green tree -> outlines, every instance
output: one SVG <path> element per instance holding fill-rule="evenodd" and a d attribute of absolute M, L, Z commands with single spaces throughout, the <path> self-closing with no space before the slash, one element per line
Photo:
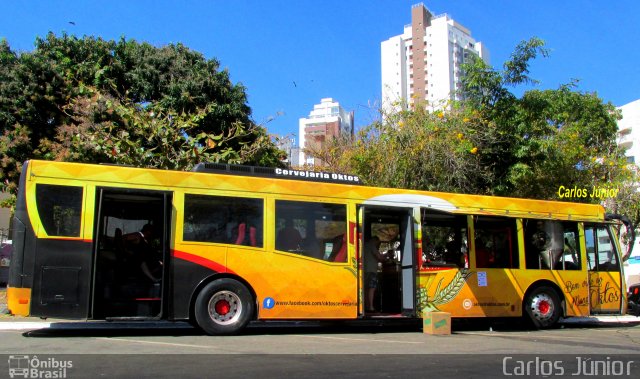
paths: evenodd
<path fill-rule="evenodd" d="M 413 109 L 383 114 L 380 121 L 375 122 L 359 131 L 354 139 L 338 139 L 331 141 L 320 151 L 308 151 L 322 160 L 328 168 L 334 171 L 357 174 L 366 184 L 387 187 L 395 187 L 441 191 L 473 193 L 486 186 L 491 180 L 491 172 L 481 165 L 482 145 L 487 144 L 487 138 L 494 138 L 489 134 L 486 122 L 480 118 L 479 113 L 466 109 L 458 108 L 445 112 L 428 112 L 424 106 L 417 106 Z"/>
<path fill-rule="evenodd" d="M 566 85 L 556 90 L 534 90 L 526 92 L 517 104 L 516 112 L 510 122 L 515 125 L 516 135 L 513 148 L 513 163 L 505 172 L 503 188 L 508 188 L 514 196 L 536 198 L 559 198 L 558 190 L 560 186 L 584 188 L 590 189 L 594 186 L 609 185 L 625 176 L 624 169 L 626 165 L 623 152 L 616 144 L 618 113 L 613 105 L 604 103 L 597 95 L 572 90 L 572 85 Z M 570 201 L 587 201 L 596 202 L 600 199 L 569 198 Z"/>
<path fill-rule="evenodd" d="M 151 167 L 169 169 L 190 169 L 198 162 L 210 162 L 247 163 L 266 166 L 279 165 L 279 159 L 271 161 L 267 160 L 281 157 L 263 128 L 253 124 L 246 125 L 238 121 L 221 131 L 212 133 L 199 131 L 200 121 L 215 110 L 215 106 L 208 106 L 191 113 L 179 113 L 156 106 L 148 106 L 144 107 L 103 94 L 92 88 L 85 88 L 86 94 L 76 98 L 64 108 L 71 121 L 57 128 L 57 133 L 53 140 L 42 141 L 43 149 L 50 152 L 52 159 L 65 161 L 112 162 L 141 167 Z M 251 143 L 237 142 L 250 139 Z"/>
<path fill-rule="evenodd" d="M 336 140 L 323 151 L 315 152 L 331 169 L 358 174 L 369 184 L 396 187 L 546 199 L 560 199 L 559 186 L 588 188 L 618 183 L 626 176 L 624 157 L 616 142 L 618 112 L 612 104 L 604 102 L 595 94 L 576 91 L 574 82 L 553 90 L 528 90 L 519 98 L 510 91 L 511 87 L 536 83 L 529 75 L 529 63 L 533 58 L 549 55 L 542 40 L 533 38 L 519 44 L 501 71 L 491 68 L 478 58 L 465 65 L 461 101 L 448 104 L 446 110 L 429 112 L 424 104 L 400 106 L 401 111 L 381 115 L 381 119 L 362 129 L 353 141 Z M 562 200 L 596 202 L 601 199 L 562 197 Z"/>
<path fill-rule="evenodd" d="M 218 60 L 208 59 L 180 44 L 157 47 L 131 40 L 109 41 L 94 37 L 57 36 L 51 33 L 44 38 L 37 38 L 34 51 L 17 54 L 12 51 L 6 41 L 0 42 L 0 174 L 3 190 L 15 193 L 22 161 L 31 158 L 138 164 L 146 166 L 185 169 L 203 160 L 212 159 L 219 161 L 273 166 L 281 164 L 282 152 L 277 149 L 263 128 L 251 121 L 251 111 L 247 104 L 246 89 L 240 84 L 232 84 L 227 70 L 221 70 Z"/>
<path fill-rule="evenodd" d="M 628 217 L 635 232 L 635 246 L 640 238 L 640 174 L 637 166 L 626 166 L 627 179 L 622 182 L 616 183 L 614 187 L 619 188 L 617 196 L 605 200 L 605 206 L 609 212 L 622 215 Z M 622 240 L 627 247 L 631 243 L 630 239 L 631 237 L 627 230 L 622 230 Z"/>
<path fill-rule="evenodd" d="M 510 196 L 547 199 L 559 199 L 559 186 L 585 188 L 609 184 L 624 176 L 624 155 L 616 144 L 617 122 L 620 116 L 611 103 L 606 103 L 595 94 L 575 91 L 575 80 L 555 90 L 528 90 L 519 98 L 510 91 L 509 87 L 538 83 L 529 76 L 529 62 L 539 56 L 549 56 L 543 41 L 536 37 L 519 44 L 501 71 L 489 67 L 477 57 L 464 67 L 465 75 L 462 81 L 463 106 L 475 109 L 494 125 L 496 133 L 505 138 L 496 138 L 497 143 L 484 147 L 483 165 L 491 168 L 493 179 L 490 193 Z M 564 200 L 596 202 L 600 199 L 574 198 Z"/>

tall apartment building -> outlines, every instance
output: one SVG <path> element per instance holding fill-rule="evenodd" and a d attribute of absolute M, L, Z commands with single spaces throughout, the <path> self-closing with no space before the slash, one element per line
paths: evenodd
<path fill-rule="evenodd" d="M 384 110 L 397 109 L 393 102 L 405 100 L 410 104 L 416 102 L 428 102 L 428 106 L 433 109 L 442 108 L 446 101 L 460 98 L 460 94 L 456 92 L 460 87 L 461 72 L 460 67 L 472 53 L 482 58 L 485 62 L 489 63 L 489 53 L 482 43 L 476 41 L 471 35 L 471 31 L 445 14 L 435 16 L 421 3 L 411 7 L 411 24 L 404 27 L 404 33 L 381 42 L 382 104 Z"/>
<path fill-rule="evenodd" d="M 618 128 L 619 136 L 618 145 L 626 149 L 625 153 L 627 161 L 632 169 L 640 170 L 640 99 L 618 107 L 622 114 L 622 119 L 618 121 Z M 632 250 L 631 258 L 624 262 L 624 268 L 627 285 L 640 283 L 640 238 L 636 237 L 636 242 Z M 635 188 L 639 191 L 640 183 L 635 183 Z"/>
<path fill-rule="evenodd" d="M 629 163 L 640 167 L 640 99 L 639 99 L 617 108 L 621 111 L 623 117 L 618 123 L 619 137 L 620 135 L 619 145 L 626 149 L 626 156 Z"/>
<path fill-rule="evenodd" d="M 314 148 L 323 146 L 330 138 L 346 135 L 352 136 L 354 132 L 354 114 L 343 109 L 338 102 L 334 102 L 332 98 L 322 98 L 320 104 L 314 105 L 314 109 L 310 113 L 308 117 L 299 119 L 299 143 L 300 153 L 299 164 L 313 165 L 318 163 L 315 158 L 305 152 L 305 148 Z"/>

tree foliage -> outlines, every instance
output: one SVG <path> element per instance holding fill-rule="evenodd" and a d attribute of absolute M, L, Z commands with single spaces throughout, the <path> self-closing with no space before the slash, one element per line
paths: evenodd
<path fill-rule="evenodd" d="M 529 75 L 529 61 L 539 56 L 548 56 L 542 40 L 534 38 L 518 45 L 501 71 L 491 68 L 478 58 L 464 66 L 465 78 L 462 83 L 462 101 L 449 103 L 445 109 L 429 112 L 426 104 L 405 105 L 401 111 L 382 115 L 381 119 L 362 129 L 354 140 L 337 140 L 319 153 L 332 169 L 358 174 L 371 185 L 532 198 L 595 202 L 601 199 L 567 197 L 559 192 L 560 186 L 590 189 L 594 186 L 608 186 L 625 177 L 626 171 L 623 153 L 616 145 L 618 112 L 612 104 L 604 102 L 595 94 L 576 91 L 574 82 L 553 90 L 528 90 L 519 98 L 511 92 L 510 87 L 536 82 Z"/>
<path fill-rule="evenodd" d="M 156 106 L 143 107 L 101 93 L 92 88 L 87 88 L 85 95 L 75 98 L 65 109 L 65 113 L 70 116 L 71 121 L 57 128 L 57 133 L 53 141 L 43 141 L 43 148 L 51 153 L 48 158 L 65 161 L 114 162 L 140 167 L 151 167 L 169 169 L 189 169 L 199 162 L 251 163 L 268 166 L 277 165 L 278 161 L 268 162 L 268 158 L 279 158 L 265 130 L 254 124 L 247 125 L 237 121 L 223 130 L 211 132 L 201 131 L 200 122 L 215 111 L 215 106 L 209 105 L 190 113 L 179 113 Z"/>
<path fill-rule="evenodd" d="M 387 114 L 379 121 L 375 122 L 359 131 L 354 139 L 332 140 L 321 153 L 321 159 L 334 171 L 357 173 L 366 184 L 388 187 L 395 187 L 456 192 L 476 192 L 477 188 L 486 186 L 490 181 L 490 171 L 483 167 L 480 158 L 482 147 L 491 136 L 477 112 L 469 112 L 463 109 L 456 109 L 449 112 L 428 112 L 425 107 L 418 106 L 411 110 Z"/>
<path fill-rule="evenodd" d="M 21 162 L 34 158 L 72 161 L 121 163 L 152 167 L 187 169 L 196 163 L 206 160 L 272 166 L 280 164 L 281 154 L 262 127 L 253 124 L 244 86 L 230 82 L 228 70 L 221 70 L 218 60 L 208 59 L 180 44 L 157 47 L 131 40 L 109 41 L 93 37 L 57 36 L 51 33 L 44 38 L 37 38 L 34 51 L 16 54 L 5 40 L 0 42 L 0 172 L 3 190 L 15 193 Z"/>
<path fill-rule="evenodd" d="M 636 170 L 630 170 L 630 178 L 619 186 L 619 190 L 617 196 L 605 200 L 605 206 L 609 212 L 623 215 L 629 218 L 631 222 L 633 230 L 635 230 L 635 245 L 637 248 L 637 242 L 640 238 L 640 174 Z M 626 230 L 621 233 L 623 243 L 628 247 L 631 243 L 630 239 L 631 235 Z"/>

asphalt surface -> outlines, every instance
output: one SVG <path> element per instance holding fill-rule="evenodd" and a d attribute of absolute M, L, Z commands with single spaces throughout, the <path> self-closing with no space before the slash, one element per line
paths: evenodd
<path fill-rule="evenodd" d="M 452 326 L 453 334 L 443 336 L 422 334 L 420 322 L 375 321 L 330 323 L 314 322 L 254 322 L 238 336 L 210 337 L 187 323 L 163 322 L 130 322 L 76 321 L 15 317 L 3 313 L 0 317 L 0 377 L 10 377 L 10 368 L 34 364 L 41 369 L 38 377 L 179 378 L 225 377 L 230 378 L 250 377 L 271 378 L 294 377 L 317 378 L 455 378 L 477 378 L 511 376 L 542 377 L 604 377 L 611 376 L 640 377 L 640 318 L 630 316 L 577 318 L 564 320 L 557 329 L 540 331 L 529 330 L 513 320 L 454 320 Z M 611 371 L 592 375 L 584 370 L 592 367 L 584 362 L 602 362 L 603 367 L 629 369 L 621 375 Z M 4 291 L 0 288 L 0 308 L 4 306 Z M 68 361 L 73 367 L 59 368 Z"/>
<path fill-rule="evenodd" d="M 422 334 L 415 325 L 346 323 L 335 325 L 312 323 L 254 323 L 240 335 L 211 338 L 187 324 L 164 323 L 53 322 L 40 324 L 23 322 L 24 330 L 0 330 L 0 377 L 6 377 L 9 369 L 7 365 L 21 359 L 31 362 L 70 362 L 73 366 L 63 373 L 64 377 L 153 378 L 194 378 L 213 377 L 240 378 L 254 377 L 265 378 L 301 377 L 318 378 L 480 378 L 510 376 L 543 377 L 590 377 L 594 375 L 573 375 L 583 369 L 581 362 L 599 362 L 629 369 L 628 375 L 615 376 L 636 377 L 640 374 L 640 322 L 619 321 L 589 325 L 574 323 L 553 330 L 530 331 L 509 323 L 487 322 L 456 323 L 453 334 L 444 336 Z M 521 371 L 522 367 L 530 367 L 528 372 Z M 552 362 L 553 366 L 545 366 L 545 362 Z"/>

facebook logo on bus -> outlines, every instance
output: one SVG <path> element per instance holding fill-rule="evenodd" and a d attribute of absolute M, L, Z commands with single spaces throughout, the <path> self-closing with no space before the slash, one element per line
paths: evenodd
<path fill-rule="evenodd" d="M 270 309 L 274 307 L 275 305 L 275 300 L 273 299 L 274 298 L 268 297 L 263 300 L 263 308 L 266 309 Z"/>

